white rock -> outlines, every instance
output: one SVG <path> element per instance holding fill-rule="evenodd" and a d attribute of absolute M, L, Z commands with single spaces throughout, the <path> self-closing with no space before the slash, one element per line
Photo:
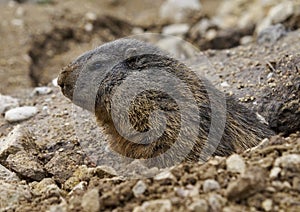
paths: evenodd
<path fill-rule="evenodd" d="M 226 159 L 226 162 L 227 170 L 231 172 L 244 173 L 246 165 L 244 159 L 240 156 L 238 154 L 234 154 L 232 155 Z"/>
<path fill-rule="evenodd" d="M 272 207 L 273 203 L 271 199 L 267 199 L 263 201 L 262 204 L 262 208 L 266 211 L 271 211 L 272 209 Z"/>
<path fill-rule="evenodd" d="M 221 211 L 222 208 L 226 202 L 226 201 L 221 195 L 213 193 L 212 192 L 209 196 L 208 201 L 212 212 L 213 211 Z"/>
<path fill-rule="evenodd" d="M 189 29 L 189 25 L 187 24 L 172 24 L 167 26 L 162 29 L 162 34 L 167 35 L 183 35 L 187 33 Z"/>
<path fill-rule="evenodd" d="M 221 83 L 221 87 L 230 87 L 230 84 L 229 86 L 228 82 L 225 81 Z"/>
<path fill-rule="evenodd" d="M 23 129 L 20 125 L 18 125 L 14 127 L 14 128 L 7 136 L 1 139 L 0 140 L 1 145 L 0 146 L 0 158 L 4 158 L 6 159 L 8 155 L 17 153 L 17 152 L 25 149 L 26 150 L 32 150 L 37 148 L 37 147 L 33 140 L 28 132 Z"/>
<path fill-rule="evenodd" d="M 260 32 L 258 35 L 257 42 L 260 44 L 268 42 L 269 43 L 273 43 L 280 39 L 282 37 L 286 35 L 287 33 L 287 32 L 284 25 L 280 24 L 275 24 L 277 25 L 273 25 L 269 26 L 262 30 Z"/>
<path fill-rule="evenodd" d="M 253 37 L 251 36 L 245 36 L 240 39 L 240 44 L 245 45 L 249 44 L 253 42 Z"/>
<path fill-rule="evenodd" d="M 49 87 L 44 86 L 42 87 L 37 87 L 33 90 L 32 95 L 45 95 L 50 94 L 53 90 Z"/>
<path fill-rule="evenodd" d="M 287 169 L 295 170 L 297 171 L 299 170 L 300 172 L 300 155 L 296 154 L 287 154 L 289 155 L 284 155 L 276 159 L 274 163 L 274 166 L 281 167 Z"/>
<path fill-rule="evenodd" d="M 203 191 L 206 193 L 214 190 L 218 190 L 220 189 L 220 185 L 219 184 L 216 180 L 212 179 L 208 179 L 204 181 L 203 186 Z"/>
<path fill-rule="evenodd" d="M 5 119 L 10 122 L 16 122 L 25 120 L 30 118 L 36 115 L 38 111 L 36 107 L 28 106 L 23 106 L 25 107 L 21 107 L 15 108 L 10 110 L 5 113 Z"/>
<path fill-rule="evenodd" d="M 88 23 L 84 25 L 84 28 L 86 32 L 91 32 L 92 31 L 94 27 L 92 23 Z"/>
<path fill-rule="evenodd" d="M 93 189 L 88 191 L 83 195 L 81 205 L 83 209 L 83 211 L 88 212 L 96 212 L 100 211 L 100 209 L 99 194 L 98 189 Z"/>
<path fill-rule="evenodd" d="M 17 207 L 19 207 L 20 206 L 22 201 L 26 200 L 30 200 L 32 197 L 29 186 L 26 185 L 14 184 L 7 183 L 3 181 L 0 181 L 1 188 L 0 191 L 0 207 L 1 211 L 15 211 Z"/>
<path fill-rule="evenodd" d="M 197 51 L 193 46 L 179 38 L 175 37 L 167 37 L 163 39 L 162 39 L 158 42 L 156 44 L 158 47 L 168 52 L 174 57 L 180 60 L 182 59 L 186 59 L 191 58 L 196 55 Z"/>
<path fill-rule="evenodd" d="M 286 1 L 282 3 L 277 5 L 272 8 L 271 9 L 268 15 L 268 16 L 271 20 L 273 24 L 280 23 L 284 21 L 293 14 L 293 2 L 290 1 Z"/>
<path fill-rule="evenodd" d="M 0 93 L 0 114 L 1 114 L 7 111 L 8 110 L 19 106 L 19 100 L 10 96 L 1 95 Z"/>
<path fill-rule="evenodd" d="M 191 210 L 189 211 L 200 212 L 207 212 L 209 211 L 209 207 L 206 200 L 202 199 L 199 199 L 197 200 L 191 204 L 188 208 Z"/>
<path fill-rule="evenodd" d="M 277 167 L 276 167 L 272 168 L 272 170 L 270 171 L 270 175 L 268 176 L 272 179 L 274 179 L 278 178 L 279 175 L 281 171 L 281 168 Z"/>
<path fill-rule="evenodd" d="M 16 174 L 16 173 L 10 171 L 0 164 L 0 180 L 3 180 L 7 182 L 10 181 L 19 181 L 19 179 Z"/>
<path fill-rule="evenodd" d="M 52 80 L 52 82 L 53 86 L 57 87 L 58 85 L 58 78 L 56 78 Z"/>
<path fill-rule="evenodd" d="M 97 19 L 97 15 L 95 13 L 91 12 L 87 12 L 85 15 L 85 18 L 89 21 L 95 21 Z"/>
<path fill-rule="evenodd" d="M 136 34 L 134 35 L 139 34 L 145 33 L 144 32 L 144 30 L 142 28 L 138 27 L 134 27 L 132 30 L 132 34 Z"/>
<path fill-rule="evenodd" d="M 166 199 L 158 199 L 156 200 L 152 200 L 144 202 L 141 207 L 141 211 L 152 211 L 167 212 L 172 211 L 172 205 L 170 200 Z"/>
<path fill-rule="evenodd" d="M 165 171 L 160 173 L 154 177 L 154 180 L 158 180 L 169 179 L 176 180 L 175 176 L 169 171 Z"/>
<path fill-rule="evenodd" d="M 160 9 L 160 16 L 163 20 L 177 23 L 181 23 L 187 21 L 191 12 L 201 11 L 201 5 L 199 1 L 200 0 L 166 0 L 162 5 Z"/>
<path fill-rule="evenodd" d="M 146 191 L 147 187 L 147 185 L 141 180 L 140 179 L 132 189 L 133 193 L 135 197 L 138 197 Z"/>

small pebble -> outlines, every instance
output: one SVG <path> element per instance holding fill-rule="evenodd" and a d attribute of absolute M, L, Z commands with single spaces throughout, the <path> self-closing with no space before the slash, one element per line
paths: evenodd
<path fill-rule="evenodd" d="M 199 199 L 195 201 L 188 207 L 190 211 L 199 212 L 207 212 L 209 211 L 209 207 L 206 201 L 207 200 L 201 199 Z"/>
<path fill-rule="evenodd" d="M 235 154 L 231 155 L 231 156 L 227 158 L 226 162 L 227 170 L 231 172 L 243 173 L 245 171 L 245 167 L 246 167 L 244 159 L 240 156 L 236 154 Z"/>
<path fill-rule="evenodd" d="M 146 191 L 147 187 L 147 185 L 141 180 L 140 179 L 132 189 L 133 193 L 135 197 L 139 197 L 141 195 Z"/>
<path fill-rule="evenodd" d="M 262 204 L 262 208 L 266 211 L 271 211 L 272 209 L 272 207 L 273 203 L 271 199 L 267 199 L 263 201 Z"/>
<path fill-rule="evenodd" d="M 189 25 L 187 24 L 172 24 L 174 25 L 170 25 L 163 28 L 162 33 L 165 35 L 175 35 L 173 36 L 179 35 L 183 35 L 188 32 L 189 28 Z"/>
<path fill-rule="evenodd" d="M 5 120 L 7 120 L 9 122 L 16 122 L 26 120 L 36 115 L 38 111 L 36 107 L 26 106 L 22 107 L 15 108 L 10 110 L 5 113 Z"/>
<path fill-rule="evenodd" d="M 160 173 L 154 177 L 154 180 L 158 180 L 169 179 L 176 180 L 175 176 L 169 171 L 165 171 Z"/>
<path fill-rule="evenodd" d="M 278 178 L 279 175 L 281 171 L 281 168 L 277 167 L 276 167 L 272 168 L 272 170 L 270 171 L 270 175 L 268 176 L 272 179 L 274 179 Z"/>
<path fill-rule="evenodd" d="M 203 186 L 203 190 L 206 194 L 207 193 L 214 190 L 218 190 L 220 189 L 220 185 L 219 184 L 216 180 L 212 179 L 208 179 L 204 181 Z"/>
<path fill-rule="evenodd" d="M 53 90 L 49 87 L 43 86 L 45 87 L 37 87 L 33 90 L 32 95 L 46 95 L 51 93 L 52 91 Z"/>

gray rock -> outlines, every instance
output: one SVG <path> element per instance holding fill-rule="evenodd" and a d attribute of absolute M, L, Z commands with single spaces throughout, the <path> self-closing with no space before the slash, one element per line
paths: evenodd
<path fill-rule="evenodd" d="M 252 167 L 247 170 L 236 180 L 231 182 L 228 186 L 226 192 L 227 198 L 232 201 L 239 201 L 244 199 L 262 190 L 265 186 L 265 179 L 267 178 L 267 174 L 264 169 L 263 169 L 259 167 Z"/>
<path fill-rule="evenodd" d="M 154 180 L 159 180 L 170 179 L 175 181 L 176 179 L 174 175 L 169 171 L 164 171 L 160 173 L 154 177 Z"/>
<path fill-rule="evenodd" d="M 83 209 L 83 211 L 88 212 L 96 212 L 100 211 L 99 193 L 97 188 L 95 188 L 93 189 L 88 191 L 83 195 L 81 205 Z"/>
<path fill-rule="evenodd" d="M 33 90 L 32 95 L 46 95 L 52 93 L 53 90 L 49 87 L 44 86 L 42 87 L 37 87 Z"/>
<path fill-rule="evenodd" d="M 32 155 L 31 155 L 25 151 L 20 151 L 15 154 L 10 154 L 6 160 L 6 162 L 10 168 L 21 176 L 27 179 L 29 178 L 30 179 L 34 180 L 39 181 L 46 177 L 46 173 L 42 166 L 37 159 L 37 158 Z"/>
<path fill-rule="evenodd" d="M 1 95 L 0 93 L 0 114 L 2 114 L 8 110 L 19 106 L 19 100 L 10 96 Z"/>
<path fill-rule="evenodd" d="M 195 212 L 208 212 L 209 210 L 209 206 L 206 200 L 202 199 L 199 199 L 195 201 L 190 205 L 188 207 L 189 210 Z"/>
<path fill-rule="evenodd" d="M 267 27 L 261 31 L 258 35 L 257 41 L 259 44 L 268 43 L 274 43 L 281 38 L 287 34 L 287 32 L 285 28 L 282 24 L 278 24 L 274 25 Z"/>
<path fill-rule="evenodd" d="M 38 147 L 34 141 L 30 132 L 26 131 L 21 125 L 17 125 L 8 135 L 8 136 L 0 140 L 1 145 L 0 146 L 0 161 L 3 165 L 8 155 L 17 153 L 17 152 L 22 150 L 29 151 L 32 153 L 34 153 L 38 151 Z"/>
<path fill-rule="evenodd" d="M 15 173 L 13 172 L 12 172 L 0 164 L 0 181 L 4 181 L 8 182 L 13 181 L 19 181 L 19 179 Z"/>
<path fill-rule="evenodd" d="M 286 169 L 290 169 L 291 170 L 300 172 L 300 155 L 298 154 L 287 154 L 289 155 L 284 155 L 276 159 L 274 163 L 274 166 L 279 167 Z"/>
<path fill-rule="evenodd" d="M 0 181 L 0 207 L 1 211 L 14 211 L 21 203 L 21 201 L 28 200 L 32 199 L 32 195 L 28 186 L 27 185 L 11 184 L 7 183 L 3 181 Z"/>
<path fill-rule="evenodd" d="M 208 179 L 204 181 L 203 186 L 203 191 L 206 193 L 214 190 L 218 190 L 220 189 L 220 185 L 219 184 L 216 180 L 212 179 Z"/>
<path fill-rule="evenodd" d="M 223 206 L 226 204 L 226 200 L 221 196 L 218 194 L 213 194 L 215 193 L 211 194 L 210 194 L 208 199 L 209 205 L 210 207 L 212 212 L 216 212 L 221 211 Z"/>
<path fill-rule="evenodd" d="M 181 23 L 187 21 L 190 16 L 191 12 L 200 12 L 201 8 L 201 4 L 200 4 L 199 0 L 184 0 L 186 1 L 178 0 L 166 0 L 162 5 L 159 12 L 160 12 L 160 16 L 164 21 L 168 21 L 177 23 Z"/>
<path fill-rule="evenodd" d="M 281 168 L 277 167 L 275 167 L 271 169 L 269 177 L 272 179 L 274 179 L 278 178 L 279 175 L 281 171 Z"/>
<path fill-rule="evenodd" d="M 188 59 L 194 57 L 196 54 L 197 53 L 195 48 L 193 46 L 179 38 L 175 37 L 167 37 L 163 39 L 162 39 L 158 42 L 156 44 L 158 47 L 164 50 L 169 53 L 176 58 L 180 60 L 184 59 Z"/>
<path fill-rule="evenodd" d="M 141 206 L 136 207 L 133 211 L 136 212 L 148 211 L 151 212 L 167 212 L 172 211 L 172 205 L 170 200 L 166 199 L 159 199 L 155 200 L 152 200 L 144 202 Z"/>
<path fill-rule="evenodd" d="M 187 24 L 175 24 L 167 26 L 162 29 L 162 33 L 165 35 L 172 35 L 176 36 L 183 35 L 187 33 L 189 29 L 189 25 Z"/>
<path fill-rule="evenodd" d="M 271 211 L 273 206 L 273 201 L 271 199 L 267 199 L 262 202 L 262 207 L 264 210 L 265 211 Z"/>
<path fill-rule="evenodd" d="M 240 155 L 234 154 L 232 155 L 226 159 L 226 166 L 228 171 L 233 172 L 243 173 L 245 170 L 246 165 L 244 160 Z"/>
<path fill-rule="evenodd" d="M 132 189 L 133 193 L 135 197 L 139 197 L 141 195 L 146 191 L 147 187 L 147 185 L 141 180 L 139 180 Z"/>
<path fill-rule="evenodd" d="M 5 114 L 5 119 L 9 122 L 16 122 L 26 120 L 36 115 L 38 111 L 36 107 L 28 106 L 23 106 L 25 107 L 20 107 L 8 110 Z"/>

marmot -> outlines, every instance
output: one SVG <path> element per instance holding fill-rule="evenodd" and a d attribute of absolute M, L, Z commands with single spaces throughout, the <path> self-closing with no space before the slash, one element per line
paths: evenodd
<path fill-rule="evenodd" d="M 269 137 L 274 134 L 265 124 L 260 122 L 256 114 L 238 103 L 234 98 L 227 96 L 215 88 L 203 77 L 199 78 L 192 70 L 183 63 L 171 57 L 166 53 L 151 44 L 133 39 L 120 39 L 105 44 L 84 54 L 63 69 L 59 76 L 58 81 L 64 95 L 70 99 L 76 104 L 95 113 L 99 125 L 103 127 L 106 133 L 111 136 L 109 140 L 110 146 L 113 150 L 127 157 L 146 160 L 150 165 L 162 167 L 173 165 L 181 160 L 192 161 L 205 160 L 212 155 L 227 156 L 235 152 L 244 150 L 257 145 L 264 138 Z M 213 93 L 215 110 L 212 107 L 212 101 L 209 91 Z M 143 84 L 147 89 L 135 90 L 131 87 L 143 88 Z M 212 131 L 210 128 L 213 122 L 215 126 Z M 224 117 L 224 124 L 222 127 L 222 113 Z M 182 83 L 185 87 L 180 87 L 177 83 Z"/>

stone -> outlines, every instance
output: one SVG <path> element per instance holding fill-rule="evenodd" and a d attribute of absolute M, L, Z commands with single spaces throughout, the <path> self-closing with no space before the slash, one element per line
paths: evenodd
<path fill-rule="evenodd" d="M 139 197 L 140 196 L 146 191 L 147 187 L 147 185 L 141 180 L 139 180 L 132 189 L 132 191 L 135 197 Z"/>
<path fill-rule="evenodd" d="M 6 162 L 10 168 L 12 170 L 21 176 L 27 179 L 29 179 L 39 181 L 46 177 L 46 173 L 42 166 L 37 159 L 37 158 L 32 155 L 31 155 L 25 151 L 19 151 L 15 154 L 10 154 L 6 160 Z"/>
<path fill-rule="evenodd" d="M 17 122 L 26 120 L 36 115 L 38 111 L 36 107 L 30 106 L 25 106 L 23 107 L 19 107 L 12 109 L 8 110 L 5 114 L 5 119 L 9 122 Z"/>
<path fill-rule="evenodd" d="M 17 177 L 16 173 L 13 172 L 9 170 L 0 164 L 0 181 L 10 182 L 13 181 L 17 181 L 21 180 Z"/>
<path fill-rule="evenodd" d="M 137 207 L 132 211 L 136 212 L 141 211 L 158 212 L 168 212 L 172 211 L 172 204 L 170 200 L 166 199 L 159 199 L 155 200 L 152 200 L 144 202 L 141 207 Z"/>
<path fill-rule="evenodd" d="M 209 206 L 206 200 L 204 199 L 199 199 L 195 201 L 190 205 L 188 207 L 189 210 L 195 212 L 208 212 L 209 210 Z"/>
<path fill-rule="evenodd" d="M 262 208 L 266 211 L 271 211 L 272 209 L 273 201 L 271 199 L 267 199 L 263 201 L 262 204 Z"/>
<path fill-rule="evenodd" d="M 100 211 L 99 193 L 97 188 L 95 188 L 93 189 L 88 191 L 83 195 L 81 205 L 83 209 L 83 211 L 88 212 L 96 212 Z"/>
<path fill-rule="evenodd" d="M 285 28 L 282 24 L 275 24 L 277 25 L 272 25 L 268 27 L 267 27 L 261 31 L 258 35 L 257 41 L 259 44 L 268 43 L 274 43 L 287 34 L 287 32 Z"/>
<path fill-rule="evenodd" d="M 10 154 L 14 154 L 21 150 L 30 151 L 31 153 L 35 153 L 38 152 L 38 147 L 35 142 L 34 143 L 33 137 L 30 132 L 24 129 L 22 125 L 18 125 L 14 127 L 14 128 L 7 136 L 1 139 L 0 140 L 1 145 L 0 146 L 0 162 L 4 164 L 6 160 L 6 159 Z"/>
<path fill-rule="evenodd" d="M 161 180 L 170 179 L 175 181 L 176 179 L 174 175 L 169 171 L 164 171 L 160 173 L 154 177 L 154 180 L 158 180 L 156 181 Z"/>
<path fill-rule="evenodd" d="M 72 176 L 76 169 L 79 164 L 82 164 L 82 156 L 73 152 L 65 153 L 67 152 L 56 152 L 56 153 L 51 159 L 44 167 L 48 173 L 52 174 L 54 177 L 59 183 L 63 183 Z"/>
<path fill-rule="evenodd" d="M 15 211 L 15 210 L 21 203 L 21 201 L 28 200 L 28 201 L 32 199 L 33 197 L 28 186 L 26 185 L 13 184 L 7 183 L 3 181 L 0 181 L 0 207 L 1 211 Z"/>
<path fill-rule="evenodd" d="M 203 186 L 203 190 L 206 194 L 207 193 L 211 191 L 218 190 L 220 189 L 220 185 L 219 184 L 216 180 L 212 179 L 208 179 L 204 181 Z"/>
<path fill-rule="evenodd" d="M 236 180 L 230 182 L 226 190 L 226 195 L 229 200 L 234 201 L 240 201 L 264 189 L 265 185 L 265 179 L 267 178 L 267 174 L 265 170 L 259 167 L 252 167 L 248 169 Z"/>
<path fill-rule="evenodd" d="M 209 205 L 211 209 L 211 211 L 222 211 L 222 207 L 225 205 L 226 201 L 223 197 L 218 194 L 211 193 L 213 194 L 210 194 L 208 199 Z"/>
<path fill-rule="evenodd" d="M 42 87 L 38 87 L 34 88 L 33 93 L 32 91 L 32 96 L 35 95 L 46 95 L 52 93 L 53 90 L 49 87 L 44 86 Z"/>
<path fill-rule="evenodd" d="M 180 60 L 188 59 L 193 57 L 196 55 L 196 51 L 194 47 L 188 43 L 176 37 L 167 37 L 163 39 L 162 39 L 158 42 L 156 44 L 158 47 L 170 53 L 171 55 Z"/>
<path fill-rule="evenodd" d="M 174 25 L 169 25 L 164 27 L 162 30 L 162 34 L 167 35 L 172 35 L 177 36 L 186 34 L 189 30 L 189 25 L 187 24 L 172 24 Z"/>
<path fill-rule="evenodd" d="M 271 169 L 269 177 L 272 179 L 274 179 L 278 178 L 281 171 L 281 168 L 277 167 L 275 167 Z"/>
<path fill-rule="evenodd" d="M 15 108 L 19 106 L 19 100 L 10 96 L 1 95 L 0 93 L 0 114 L 2 114 L 8 110 L 13 109 L 11 108 Z"/>
<path fill-rule="evenodd" d="M 246 165 L 244 160 L 241 156 L 237 154 L 234 154 L 232 155 L 226 159 L 226 166 L 228 171 L 232 172 L 243 173 L 245 170 Z"/>
<path fill-rule="evenodd" d="M 186 1 L 178 0 L 166 0 L 162 5 L 159 12 L 161 19 L 168 22 L 179 23 L 187 22 L 192 12 L 193 13 L 200 12 L 201 10 L 201 5 L 199 1 L 200 0 L 184 0 Z"/>
<path fill-rule="evenodd" d="M 44 193 L 46 193 L 47 189 L 47 187 L 51 185 L 55 185 L 55 181 L 51 178 L 45 178 L 43 179 L 39 182 L 38 183 L 36 182 L 31 184 L 32 190 L 32 192 L 36 195 L 40 195 Z"/>
<path fill-rule="evenodd" d="M 279 167 L 286 169 L 288 169 L 296 172 L 300 172 L 300 155 L 298 154 L 286 154 L 288 155 L 284 155 L 276 159 L 274 163 L 274 166 Z"/>

